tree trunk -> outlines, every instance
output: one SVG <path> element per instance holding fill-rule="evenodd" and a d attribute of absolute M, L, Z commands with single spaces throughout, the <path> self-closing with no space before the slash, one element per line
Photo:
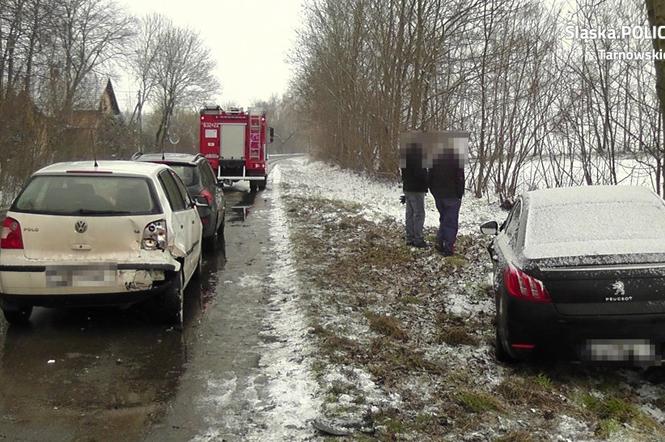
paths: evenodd
<path fill-rule="evenodd" d="M 645 0 L 647 9 L 649 22 L 651 26 L 665 26 L 665 0 Z M 654 61 L 656 72 L 656 85 L 658 98 L 660 103 L 661 110 L 665 115 L 665 60 L 660 60 L 658 59 Z M 661 51 L 665 52 L 665 40 L 659 39 L 652 39 L 655 52 Z"/>

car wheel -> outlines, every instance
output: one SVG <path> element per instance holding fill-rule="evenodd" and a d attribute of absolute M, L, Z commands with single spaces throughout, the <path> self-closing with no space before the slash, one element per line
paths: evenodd
<path fill-rule="evenodd" d="M 260 181 L 258 185 L 258 189 L 262 191 L 266 189 L 267 181 L 267 177 L 266 177 L 261 181 Z"/>
<path fill-rule="evenodd" d="M 160 319 L 165 323 L 179 327 L 182 326 L 183 317 L 184 283 L 184 271 L 182 267 L 171 286 L 159 297 L 160 301 L 158 307 Z"/>
<path fill-rule="evenodd" d="M 31 315 L 33 309 L 32 305 L 28 307 L 24 307 L 14 310 L 7 309 L 3 309 L 3 313 L 5 318 L 7 322 L 13 325 L 25 325 L 29 323 L 29 319 Z"/>
<path fill-rule="evenodd" d="M 495 339 L 495 357 L 498 362 L 505 363 L 511 363 L 515 361 L 510 355 L 506 349 L 503 342 L 503 335 L 500 330 L 500 327 L 497 323 L 495 334 L 496 338 Z"/>
<path fill-rule="evenodd" d="M 259 185 L 257 181 L 250 181 L 250 192 L 253 193 L 257 192 Z"/>
<path fill-rule="evenodd" d="M 222 239 L 224 238 L 225 222 L 225 212 L 223 212 L 220 214 L 222 218 L 219 226 L 217 230 L 217 233 L 219 238 L 217 239 Z"/>
<path fill-rule="evenodd" d="M 207 252 L 214 253 L 217 249 L 217 245 L 219 238 L 218 230 L 214 230 L 212 235 L 202 238 L 203 244 L 202 251 L 204 250 Z"/>
<path fill-rule="evenodd" d="M 505 363 L 511 363 L 515 361 L 515 360 L 510 354 L 504 345 L 505 340 L 502 331 L 503 316 L 501 306 L 501 302 L 499 299 L 496 304 L 495 336 L 495 357 L 498 362 Z"/>

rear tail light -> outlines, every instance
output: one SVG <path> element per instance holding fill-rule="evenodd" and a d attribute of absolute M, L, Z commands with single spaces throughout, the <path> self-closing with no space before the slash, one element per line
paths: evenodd
<path fill-rule="evenodd" d="M 516 350 L 534 350 L 535 348 L 535 344 L 527 343 L 512 343 L 510 347 Z"/>
<path fill-rule="evenodd" d="M 511 265 L 504 270 L 504 284 L 509 294 L 514 297 L 527 301 L 547 303 L 551 302 L 550 295 L 542 282 L 534 277 L 528 275 L 515 267 Z"/>
<path fill-rule="evenodd" d="M 213 196 L 209 190 L 207 189 L 203 189 L 198 196 L 204 198 L 207 202 L 208 205 L 211 206 L 213 201 Z"/>
<path fill-rule="evenodd" d="M 24 247 L 23 243 L 20 223 L 11 217 L 6 217 L 3 222 L 2 229 L 2 234 L 0 240 L 0 249 L 23 249 Z"/>
<path fill-rule="evenodd" d="M 167 229 L 166 220 L 162 219 L 163 220 L 154 221 L 148 224 L 144 229 L 142 240 L 142 249 L 147 250 L 166 250 L 167 244 Z"/>

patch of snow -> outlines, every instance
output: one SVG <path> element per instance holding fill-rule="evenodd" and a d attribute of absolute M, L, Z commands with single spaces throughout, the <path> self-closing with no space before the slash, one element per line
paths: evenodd
<path fill-rule="evenodd" d="M 361 205 L 360 213 L 365 219 L 379 223 L 386 218 L 403 222 L 405 214 L 405 206 L 398 201 L 402 193 L 401 184 L 397 182 L 379 182 L 368 177 L 317 161 L 311 161 L 304 157 L 278 163 L 283 173 L 282 178 L 284 183 L 296 190 L 311 197 L 318 197 L 342 201 Z M 459 220 L 460 233 L 479 232 L 479 225 L 490 220 L 503 221 L 507 214 L 499 208 L 496 201 L 490 203 L 486 200 L 473 197 L 468 191 L 463 198 Z M 426 210 L 425 227 L 438 227 L 439 217 L 432 195 L 427 193 L 425 202 Z"/>
<path fill-rule="evenodd" d="M 493 301 L 491 298 L 477 299 L 470 297 L 466 291 L 462 289 L 459 289 L 446 297 L 446 311 L 454 316 L 467 317 L 471 316 L 478 317 L 478 313 L 493 314 L 495 309 Z"/>
<path fill-rule="evenodd" d="M 308 332 L 308 326 L 298 298 L 301 293 L 289 239 L 286 215 L 280 197 L 280 186 L 281 174 L 280 165 L 277 165 L 269 177 L 272 182 L 272 214 L 270 226 L 270 234 L 275 258 L 271 276 L 273 293 L 268 306 L 269 311 L 265 326 L 278 338 L 273 343 L 268 343 L 260 361 L 267 378 L 266 388 L 271 405 L 266 412 L 265 428 L 249 437 L 253 440 L 308 440 L 315 434 L 311 423 L 318 415 L 320 407 L 320 399 L 316 396 L 317 385 L 309 369 L 309 358 L 314 352 Z"/>
<path fill-rule="evenodd" d="M 665 423 L 665 412 L 659 408 L 653 405 L 649 404 L 644 404 L 639 408 L 646 414 L 651 417 L 658 422 L 662 424 Z"/>
<path fill-rule="evenodd" d="M 344 366 L 342 367 L 333 367 L 322 377 L 323 385 L 328 389 L 338 384 L 350 386 L 361 393 L 365 400 L 365 403 L 371 406 L 378 406 L 382 407 L 395 408 L 399 407 L 401 403 L 401 399 L 399 395 L 395 393 L 388 393 L 388 397 L 381 388 L 374 383 L 370 374 L 357 367 Z M 346 395 L 340 395 L 339 401 L 344 402 L 342 396 Z"/>
<path fill-rule="evenodd" d="M 234 433 L 245 426 L 244 419 L 234 411 L 233 402 L 237 400 L 237 395 L 240 389 L 244 400 L 246 396 L 249 399 L 246 388 L 238 386 L 238 378 L 235 376 L 229 379 L 217 380 L 212 375 L 207 381 L 206 390 L 207 394 L 197 402 L 196 406 L 207 411 L 203 413 L 208 430 L 203 433 L 196 436 L 191 440 L 199 442 L 219 440 L 226 433 Z M 251 406 L 255 406 L 259 401 L 255 399 L 254 401 L 249 401 Z"/>
<path fill-rule="evenodd" d="M 587 424 L 572 417 L 565 415 L 561 415 L 556 418 L 554 426 L 556 428 L 555 435 L 556 433 L 555 440 L 569 442 L 587 440 L 593 440 L 593 434 L 589 429 Z M 589 435 L 588 439 L 584 439 L 582 436 L 584 433 Z"/>

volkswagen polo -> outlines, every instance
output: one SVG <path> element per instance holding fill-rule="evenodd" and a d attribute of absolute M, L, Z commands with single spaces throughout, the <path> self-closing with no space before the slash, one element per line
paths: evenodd
<path fill-rule="evenodd" d="M 24 323 L 28 321 L 34 306 L 56 307 L 106 305 L 129 305 L 150 299 L 161 319 L 173 323 L 181 323 L 184 289 L 201 264 L 201 225 L 195 205 L 177 174 L 166 165 L 118 161 L 56 163 L 34 173 L 12 204 L 3 222 L 0 243 L 0 305 L 8 323 Z"/>

